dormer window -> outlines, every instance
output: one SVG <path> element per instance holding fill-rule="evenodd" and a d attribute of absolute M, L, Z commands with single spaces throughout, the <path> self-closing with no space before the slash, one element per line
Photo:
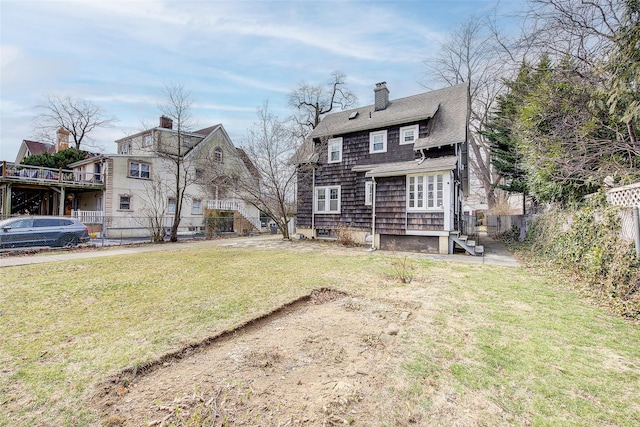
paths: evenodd
<path fill-rule="evenodd" d="M 387 129 L 382 131 L 370 132 L 370 153 L 383 153 L 387 151 Z"/>
<path fill-rule="evenodd" d="M 400 128 L 400 138 L 399 143 L 400 145 L 405 144 L 413 144 L 418 137 L 419 125 L 413 125 Z"/>

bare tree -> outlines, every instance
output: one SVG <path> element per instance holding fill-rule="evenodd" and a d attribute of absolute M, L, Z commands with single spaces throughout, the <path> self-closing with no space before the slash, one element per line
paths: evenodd
<path fill-rule="evenodd" d="M 294 129 L 294 133 L 298 138 L 303 138 L 319 124 L 323 116 L 337 108 L 344 110 L 357 104 L 357 97 L 347 88 L 345 83 L 346 75 L 338 71 L 331 73 L 331 78 L 328 84 L 324 85 L 311 85 L 304 82 L 300 83 L 298 87 L 289 94 L 288 105 L 297 112 L 292 116 L 292 120 L 295 124 Z"/>
<path fill-rule="evenodd" d="M 164 89 L 165 103 L 158 106 L 164 116 L 172 120 L 172 127 L 175 132 L 173 136 L 165 141 L 159 141 L 157 147 L 157 155 L 172 169 L 174 181 L 172 192 L 175 197 L 176 204 L 169 239 L 173 242 L 177 241 L 178 228 L 182 219 L 182 207 L 188 186 L 197 180 L 187 162 L 186 155 L 192 147 L 187 134 L 194 125 L 194 120 L 191 114 L 191 107 L 192 103 L 191 94 L 180 84 L 172 83 L 166 85 Z"/>
<path fill-rule="evenodd" d="M 268 111 L 268 101 L 257 110 L 258 121 L 250 128 L 244 149 L 251 160 L 259 177 L 259 186 L 253 177 L 239 180 L 238 185 L 239 195 L 246 202 L 254 206 L 263 212 L 275 222 L 284 239 L 290 239 L 288 225 L 291 218 L 291 214 L 295 209 L 295 195 L 296 173 L 295 158 L 297 151 L 296 140 L 287 127 L 279 118 Z"/>
<path fill-rule="evenodd" d="M 142 211 L 144 218 L 144 222 L 142 225 L 149 229 L 153 243 L 163 242 L 165 236 L 164 219 L 167 214 L 167 200 L 166 195 L 168 184 L 161 175 L 156 173 L 152 180 L 144 181 L 145 196 L 146 202 Z"/>
<path fill-rule="evenodd" d="M 482 133 L 498 96 L 504 89 L 503 78 L 517 70 L 511 57 L 515 54 L 509 50 L 509 43 L 502 39 L 492 22 L 474 16 L 451 33 L 448 39 L 443 42 L 435 56 L 425 61 L 428 76 L 432 79 L 450 85 L 467 83 L 469 88 L 468 106 L 470 131 L 469 136 L 469 147 L 470 151 L 469 162 L 472 171 L 481 183 L 488 206 L 492 208 L 497 203 L 496 186 L 501 177 L 491 168 L 490 143 Z"/>
<path fill-rule="evenodd" d="M 90 135 L 92 132 L 99 128 L 107 127 L 116 121 L 115 118 L 107 118 L 100 107 L 86 100 L 73 98 L 68 96 L 64 97 L 56 96 L 45 96 L 45 102 L 37 107 L 41 112 L 34 120 L 34 131 L 40 139 L 47 141 L 54 141 L 53 136 L 57 130 L 61 128 L 68 131 L 73 140 L 76 149 L 80 149 L 81 145 L 91 140 Z"/>

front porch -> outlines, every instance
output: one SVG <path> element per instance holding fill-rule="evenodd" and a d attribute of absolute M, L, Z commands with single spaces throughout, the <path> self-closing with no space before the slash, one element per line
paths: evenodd
<path fill-rule="evenodd" d="M 14 215 L 51 215 L 70 216 L 72 211 L 84 207 L 92 209 L 101 208 L 102 196 L 104 186 L 102 174 L 41 167 L 17 165 L 5 161 L 0 164 L 0 217 L 5 218 Z"/>

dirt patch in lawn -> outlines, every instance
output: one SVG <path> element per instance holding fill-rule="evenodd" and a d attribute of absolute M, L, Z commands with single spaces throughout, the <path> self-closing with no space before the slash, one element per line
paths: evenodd
<path fill-rule="evenodd" d="M 170 355 L 148 365 L 128 370 L 102 384 L 92 402 L 102 412 L 104 425 L 116 426 L 191 425 L 242 425 L 260 426 L 297 425 L 368 425 L 383 418 L 381 412 L 389 408 L 384 403 L 390 365 L 397 365 L 396 342 L 421 306 L 420 302 L 395 300 L 356 298 L 334 290 L 323 289 L 252 322 Z"/>

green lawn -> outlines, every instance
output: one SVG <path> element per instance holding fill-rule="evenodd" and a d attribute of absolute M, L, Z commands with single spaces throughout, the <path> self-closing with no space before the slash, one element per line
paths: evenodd
<path fill-rule="evenodd" d="M 576 297 L 574 293 L 561 287 L 559 279 L 529 269 L 415 260 L 415 280 L 407 286 L 390 279 L 391 255 L 382 253 L 275 250 L 205 246 L 68 262 L 1 269 L 0 288 L 0 425 L 99 425 L 98 417 L 85 403 L 98 381 L 127 367 L 139 365 L 258 316 L 321 287 L 332 287 L 357 294 L 375 296 L 383 289 L 414 290 L 423 288 L 433 305 L 431 327 L 402 341 L 406 356 L 397 371 L 406 385 L 394 391 L 427 417 L 439 390 L 446 384 L 462 399 L 480 395 L 502 409 L 502 415 L 486 414 L 484 424 L 545 425 L 640 425 L 640 330 L 637 324 L 624 321 Z"/>

